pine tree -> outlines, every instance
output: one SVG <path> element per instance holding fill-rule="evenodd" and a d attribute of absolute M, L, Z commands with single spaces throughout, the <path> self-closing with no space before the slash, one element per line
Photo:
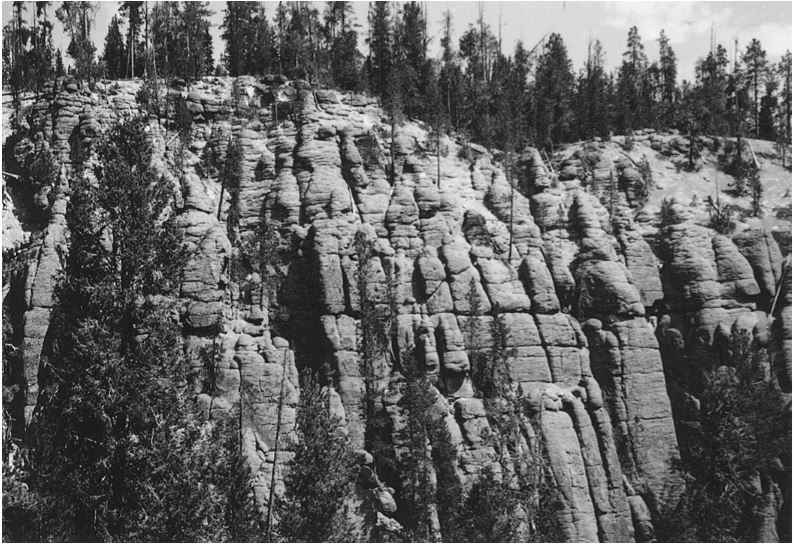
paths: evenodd
<path fill-rule="evenodd" d="M 65 75 L 65 70 L 64 68 L 62 54 L 59 48 L 56 53 L 55 64 L 55 76 L 60 77 Z"/>
<path fill-rule="evenodd" d="M 190 358 L 183 353 L 179 324 L 175 322 L 170 298 L 177 294 L 180 274 L 187 257 L 172 213 L 167 214 L 170 192 L 150 170 L 151 148 L 148 143 L 144 119 L 135 119 L 109 131 L 97 145 L 93 180 L 81 176 L 74 183 L 67 219 L 72 240 L 63 279 L 57 286 L 53 344 L 47 355 L 48 379 L 31 426 L 31 487 L 41 499 L 36 539 L 63 541 L 236 541 L 257 539 L 259 520 L 247 496 L 249 478 L 240 450 L 239 434 L 233 424 L 202 424 L 193 402 L 187 376 Z"/>
<path fill-rule="evenodd" d="M 4 75 L 10 87 L 16 111 L 19 111 L 19 94 L 28 87 L 26 83 L 26 46 L 31 30 L 24 24 L 24 15 L 26 8 L 23 2 L 13 2 L 13 16 L 11 20 L 3 29 L 4 51 Z"/>
<path fill-rule="evenodd" d="M 657 121 L 659 126 L 667 128 L 673 127 L 676 107 L 677 73 L 676 56 L 664 31 L 661 31 L 658 39 L 659 47 L 659 91 L 657 95 L 656 108 L 656 113 L 654 117 Z"/>
<path fill-rule="evenodd" d="M 201 76 L 204 76 L 213 74 L 215 66 L 214 60 L 213 43 L 209 28 L 211 28 L 209 24 L 204 26 L 201 37 L 201 43 L 200 60 L 199 58 Z"/>
<path fill-rule="evenodd" d="M 445 118 L 453 128 L 459 128 L 459 109 L 462 80 L 462 75 L 460 67 L 456 61 L 458 53 L 453 49 L 452 26 L 452 13 L 448 10 L 443 13 L 443 35 L 441 41 L 442 51 L 441 66 L 439 78 L 439 93 L 445 109 Z"/>
<path fill-rule="evenodd" d="M 371 2 L 368 15 L 370 31 L 368 40 L 369 48 L 369 55 L 368 60 L 369 70 L 368 79 L 373 93 L 379 95 L 383 100 L 389 96 L 391 82 L 393 46 L 393 32 L 391 8 L 388 2 Z"/>
<path fill-rule="evenodd" d="M 181 45 L 182 40 L 179 31 L 179 23 L 181 16 L 177 2 L 157 2 L 152 10 L 151 31 L 153 44 L 157 44 L 153 52 L 153 59 L 158 75 L 168 81 L 180 71 L 180 62 L 184 52 Z"/>
<path fill-rule="evenodd" d="M 436 498 L 436 491 L 432 477 L 434 470 L 431 449 L 431 431 L 434 425 L 430 410 L 435 400 L 432 385 L 416 356 L 416 347 L 409 347 L 402 353 L 401 364 L 405 380 L 402 397 L 399 403 L 405 413 L 406 426 L 401 435 L 401 442 L 406 449 L 400 460 L 400 470 L 401 486 L 398 505 L 398 517 L 404 527 L 406 540 L 413 542 L 427 542 L 435 540 L 437 534 L 433 522 Z"/>
<path fill-rule="evenodd" d="M 475 25 L 471 25 L 459 41 L 459 51 L 466 65 L 462 89 L 461 128 L 468 132 L 470 137 L 488 147 L 495 145 L 495 135 L 499 122 L 497 115 L 498 105 L 499 86 L 492 84 L 493 69 L 501 55 L 498 42 L 485 20 L 481 9 Z"/>
<path fill-rule="evenodd" d="M 440 86 L 440 78 L 436 77 L 436 72 L 434 69 L 425 101 L 429 109 L 429 120 L 432 131 L 429 137 L 433 138 L 434 142 L 436 158 L 436 182 L 437 186 L 441 186 L 441 171 L 442 139 L 444 134 L 450 132 L 450 121 L 445 107 L 444 100 Z"/>
<path fill-rule="evenodd" d="M 282 13 L 277 10 L 277 23 L 279 27 L 280 57 L 284 74 L 291 78 L 302 79 L 307 79 L 311 82 L 317 82 L 323 68 L 319 62 L 320 39 L 322 27 L 319 21 L 319 12 L 305 3 L 296 3 Z"/>
<path fill-rule="evenodd" d="M 777 67 L 779 79 L 782 83 L 781 98 L 778 116 L 779 120 L 778 125 L 778 141 L 781 148 L 782 158 L 782 165 L 786 167 L 786 151 L 788 143 L 792 140 L 792 56 L 790 51 L 787 51 L 781 60 Z"/>
<path fill-rule="evenodd" d="M 285 3 L 280 1 L 277 7 L 275 16 L 276 36 L 276 53 L 278 70 L 279 74 L 284 74 L 286 64 L 285 53 L 287 34 L 287 26 L 289 22 L 288 8 Z"/>
<path fill-rule="evenodd" d="M 330 411 L 330 393 L 328 387 L 322 387 L 316 373 L 307 370 L 302 375 L 301 390 L 296 427 L 297 439 L 291 448 L 295 454 L 284 480 L 285 492 L 279 523 L 279 535 L 288 541 L 314 542 L 345 541 L 350 539 L 350 531 L 342 510 L 344 500 L 352 495 L 357 471 L 352 450 L 347 440 L 343 424 Z"/>
<path fill-rule="evenodd" d="M 689 113 L 689 124 L 688 131 L 693 133 L 722 134 L 728 133 L 730 125 L 730 119 L 726 109 L 730 81 L 726 70 L 728 66 L 728 59 L 726 49 L 719 44 L 715 50 L 697 64 L 697 84 L 693 91 L 692 109 Z"/>
<path fill-rule="evenodd" d="M 362 335 L 361 348 L 361 370 L 364 381 L 365 397 L 364 408 L 365 430 L 365 449 L 372 451 L 376 432 L 376 405 L 379 395 L 377 366 L 388 355 L 388 343 L 383 317 L 379 314 L 375 295 L 371 293 L 372 261 L 376 256 L 374 252 L 372 243 L 367 240 L 366 232 L 359 230 L 354 237 L 354 246 L 357 262 L 356 278 L 361 316 Z"/>
<path fill-rule="evenodd" d="M 351 2 L 347 1 L 328 1 L 326 5 L 324 16 L 324 28 L 327 38 L 330 42 L 352 27 L 353 7 Z"/>
<path fill-rule="evenodd" d="M 591 139 L 598 136 L 605 140 L 609 135 L 611 125 L 610 106 L 610 80 L 604 68 L 604 56 L 601 44 L 598 40 L 589 45 L 589 54 L 584 68 L 580 73 L 577 84 L 576 97 L 574 101 L 577 110 L 576 117 L 580 138 Z"/>
<path fill-rule="evenodd" d="M 52 3 L 48 1 L 40 1 L 35 3 L 35 9 L 33 22 L 34 26 L 31 32 L 31 48 L 27 55 L 28 71 L 27 82 L 38 92 L 43 86 L 52 76 L 54 50 L 52 40 L 52 23 L 48 19 L 47 11 Z"/>
<path fill-rule="evenodd" d="M 226 42 L 226 48 L 222 59 L 230 76 L 238 76 L 249 73 L 250 68 L 249 64 L 250 50 L 256 44 L 251 40 L 252 36 L 253 17 L 257 9 L 258 2 L 240 1 L 242 2 L 228 2 L 224 11 L 224 19 L 222 25 L 223 32 L 222 37 Z"/>
<path fill-rule="evenodd" d="M 247 73 L 259 75 L 263 75 L 271 72 L 274 64 L 273 56 L 274 46 L 274 37 L 273 32 L 269 24 L 264 5 L 260 5 L 254 15 L 248 36 L 249 36 L 250 44 L 246 58 Z"/>
<path fill-rule="evenodd" d="M 329 52 L 330 73 L 333 84 L 347 90 L 358 90 L 362 87 L 360 80 L 362 67 L 361 58 L 357 45 L 358 41 L 358 34 L 353 28 L 353 5 L 349 2 L 327 2 L 325 21 L 326 40 L 329 45 Z"/>
<path fill-rule="evenodd" d="M 126 74 L 131 78 L 135 78 L 139 72 L 136 68 L 136 55 L 138 48 L 138 35 L 140 27 L 143 21 L 142 15 L 143 1 L 125 1 L 120 3 L 119 12 L 127 18 L 127 44 L 126 49 L 127 53 L 126 68 Z"/>
<path fill-rule="evenodd" d="M 103 57 L 105 64 L 107 77 L 111 79 L 119 79 L 125 77 L 125 49 L 123 39 L 119 27 L 119 20 L 115 15 L 112 19 L 106 36 Z"/>
<path fill-rule="evenodd" d="M 617 91 L 618 97 L 616 127 L 627 134 L 636 129 L 643 127 L 648 121 L 649 117 L 647 96 L 648 84 L 648 62 L 637 27 L 633 26 L 628 33 L 627 46 L 619 72 L 617 84 Z"/>
<path fill-rule="evenodd" d="M 71 38 L 67 51 L 74 61 L 74 73 L 78 80 L 85 81 L 94 77 L 95 65 L 94 61 L 95 47 L 90 38 L 91 25 L 94 21 L 97 8 L 96 2 L 77 1 L 73 2 L 64 2 L 56 11 L 56 16 L 62 23 L 65 29 L 69 33 Z"/>
<path fill-rule="evenodd" d="M 778 99 L 776 95 L 776 90 L 778 82 L 771 78 L 765 82 L 765 96 L 761 99 L 759 117 L 759 137 L 763 139 L 774 141 L 776 140 L 776 123 L 775 116 L 778 109 Z"/>
<path fill-rule="evenodd" d="M 404 106 L 407 116 L 411 119 L 426 112 L 424 101 L 429 85 L 431 66 L 427 58 L 427 23 L 423 15 L 421 4 L 410 2 L 404 4 L 401 11 L 401 23 L 396 30 L 394 54 L 397 59 L 396 67 L 400 69 L 400 79 L 403 86 Z"/>
<path fill-rule="evenodd" d="M 737 335 L 731 340 L 724 363 L 715 370 L 704 372 L 704 390 L 698 395 L 700 403 L 690 434 L 685 437 L 680 449 L 682 456 L 678 466 L 686 475 L 685 489 L 681 496 L 661 511 L 662 515 L 655 527 L 660 541 L 687 542 L 721 542 L 754 541 L 760 506 L 764 498 L 748 486 L 757 481 L 764 483 L 770 480 L 768 465 L 777 460 L 783 463 L 783 468 L 774 471 L 785 485 L 791 481 L 791 464 L 792 422 L 788 416 L 787 404 L 779 390 L 764 371 L 769 362 L 766 350 L 753 342 L 749 336 Z"/>
<path fill-rule="evenodd" d="M 177 28 L 178 36 L 178 47 L 175 51 L 174 64 L 177 74 L 190 82 L 211 73 L 213 67 L 209 61 L 212 57 L 211 52 L 212 45 L 209 36 L 209 18 L 212 14 L 207 1 L 198 1 L 185 3 L 179 17 Z"/>
<path fill-rule="evenodd" d="M 571 65 L 563 39 L 559 34 L 553 33 L 548 39 L 543 53 L 539 59 L 534 90 L 534 102 L 536 133 L 536 141 L 539 145 L 549 149 L 555 144 L 565 142 L 569 139 L 572 132 L 573 115 L 572 110 L 572 98 L 574 83 L 574 77 L 571 71 Z"/>
<path fill-rule="evenodd" d="M 760 86 L 763 84 L 764 74 L 767 69 L 766 51 L 762 49 L 761 43 L 757 39 L 753 39 L 747 47 L 743 57 L 743 61 L 746 67 L 747 85 L 750 89 L 753 97 L 753 109 L 754 135 L 758 137 L 760 134 L 759 117 L 760 105 L 759 96 Z"/>

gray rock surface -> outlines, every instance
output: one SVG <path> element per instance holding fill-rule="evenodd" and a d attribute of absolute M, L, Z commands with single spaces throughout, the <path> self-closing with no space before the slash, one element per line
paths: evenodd
<path fill-rule="evenodd" d="M 240 418 L 244 451 L 254 474 L 254 491 L 262 504 L 267 503 L 274 460 L 277 468 L 276 496 L 281 496 L 300 393 L 298 370 L 330 364 L 334 381 L 326 390 L 333 414 L 341 419 L 353 447 L 363 452 L 366 435 L 365 403 L 370 399 L 399 462 L 405 455 L 406 409 L 401 405 L 405 382 L 398 358 L 410 348 L 434 386 L 432 412 L 449 440 L 455 480 L 469 489 L 486 469 L 501 468 L 474 355 L 492 352 L 496 325 L 504 328 L 509 388 L 524 399 L 525 437 L 542 441 L 562 504 L 559 516 L 566 540 L 619 542 L 653 538 L 649 508 L 666 489 L 679 483 L 669 464 L 678 451 L 672 402 L 692 400 L 688 381 L 667 386 L 664 371 L 695 379 L 683 356 L 712 364 L 722 343 L 743 331 L 770 348 L 779 385 L 791 392 L 791 280 L 783 275 L 781 253 L 769 231 L 752 227 L 729 238 L 697 224 L 681 206 L 653 248 L 632 212 L 639 175 L 632 165 L 615 164 L 602 147 L 591 167 L 583 154 L 564 158 L 553 173 L 537 149 L 525 149 L 509 183 L 498 157 L 479 145 L 445 139 L 446 156 L 429 153 L 427 132 L 421 124 L 403 123 L 392 139 L 384 113 L 367 97 L 243 78 L 206 78 L 183 94 L 194 120 L 184 150 L 176 149 L 167 130 L 152 124 L 155 167 L 174 188 L 173 206 L 191 256 L 178 293 L 186 348 L 215 348 L 217 367 L 214 386 L 197 383 L 200 405 L 209 419 Z M 30 113 L 42 126 L 14 151 L 23 156 L 47 145 L 65 168 L 60 182 L 37 197 L 48 217 L 27 268 L 22 319 L 25 409 L 32 413 L 38 394 L 38 365 L 48 333 L 53 291 L 66 249 L 65 217 L 69 179 L 79 171 L 73 132 L 86 152 L 110 125 L 135 111 L 138 81 L 110 85 L 91 93 L 65 88 L 34 105 Z M 357 524 L 365 540 L 398 528 L 400 496 L 380 481 L 370 455 L 368 479 L 344 511 L 371 513 Z M 280 258 L 265 271 L 240 265 L 240 246 L 264 223 L 276 229 L 270 236 Z M 231 142 L 242 152 L 234 189 L 221 187 L 220 174 Z M 234 90 L 246 108 L 272 101 L 286 110 L 274 121 L 274 109 L 229 108 Z M 365 348 L 365 332 L 379 332 L 380 348 Z M 370 252 L 362 259 L 354 243 L 360 233 Z M 772 317 L 762 317 L 770 305 L 777 291 L 781 293 Z M 611 195 L 613 179 L 619 183 L 620 196 Z"/>

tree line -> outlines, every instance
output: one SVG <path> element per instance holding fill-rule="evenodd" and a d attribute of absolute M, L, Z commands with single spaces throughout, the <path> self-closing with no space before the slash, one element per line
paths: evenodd
<path fill-rule="evenodd" d="M 529 49 L 519 40 L 510 55 L 504 55 L 502 41 L 484 20 L 483 10 L 456 41 L 451 12 L 443 14 L 439 59 L 429 54 L 428 18 L 421 4 L 371 2 L 366 23 L 366 55 L 357 49 L 362 25 L 355 20 L 352 2 L 327 2 L 322 11 L 310 2 L 279 2 L 270 13 L 263 2 L 228 2 L 221 28 L 225 47 L 220 64 L 214 66 L 208 2 L 121 2 L 108 30 L 103 50 L 99 58 L 89 36 L 97 10 L 97 2 L 66 2 L 54 12 L 71 39 L 66 53 L 72 60 L 71 70 L 78 78 L 177 77 L 190 81 L 211 74 L 236 76 L 274 74 L 307 80 L 314 85 L 376 93 L 395 116 L 422 119 L 441 131 L 456 131 L 489 147 L 516 148 L 529 144 L 548 149 L 558 143 L 630 133 L 643 128 L 672 129 L 695 134 L 727 134 L 788 142 L 791 138 L 791 52 L 776 61 L 770 58 L 756 38 L 741 51 L 737 43 L 733 60 L 724 45 L 715 45 L 695 65 L 693 78 L 679 83 L 676 55 L 664 30 L 657 36 L 657 59 L 652 61 L 636 26 L 630 29 L 620 66 L 611 71 L 605 64 L 603 47 L 598 40 L 589 42 L 586 62 L 576 71 L 561 34 L 551 33 Z M 61 51 L 53 51 L 50 2 L 13 2 L 13 16 L 4 29 L 4 83 L 14 90 L 39 89 L 46 80 L 65 71 Z M 25 15 L 29 4 L 33 15 L 31 23 Z"/>
<path fill-rule="evenodd" d="M 40 91 L 43 84 L 53 77 L 61 76 L 69 72 L 81 81 L 92 82 L 100 78 L 115 79 L 140 77 L 197 79 L 213 73 L 214 68 L 210 17 L 212 13 L 207 2 L 156 2 L 128 1 L 120 2 L 118 11 L 111 20 L 101 54 L 97 55 L 97 48 L 91 39 L 91 30 L 95 23 L 99 2 L 63 2 L 55 12 L 56 17 L 69 37 L 69 44 L 65 53 L 72 59 L 71 67 L 65 68 L 61 49 L 55 50 L 52 40 L 53 24 L 48 11 L 52 2 L 13 2 L 13 18 L 3 29 L 3 84 L 15 94 L 27 90 Z M 33 13 L 32 24 L 28 22 L 29 6 Z M 126 27 L 123 35 L 122 24 Z"/>

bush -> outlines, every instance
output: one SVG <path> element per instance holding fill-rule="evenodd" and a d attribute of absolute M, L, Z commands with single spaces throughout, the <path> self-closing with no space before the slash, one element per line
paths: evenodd
<path fill-rule="evenodd" d="M 634 147 L 634 143 L 635 141 L 633 132 L 630 129 L 625 136 L 622 145 L 622 149 L 627 152 L 631 151 Z"/>
<path fill-rule="evenodd" d="M 159 91 L 157 81 L 152 78 L 146 78 L 136 94 L 136 100 L 143 110 L 150 116 L 154 114 L 159 117 L 160 113 Z"/>
<path fill-rule="evenodd" d="M 41 148 L 34 154 L 27 159 L 27 172 L 28 178 L 36 191 L 45 186 L 53 186 L 58 182 L 60 166 L 53 155 L 48 148 Z"/>
<path fill-rule="evenodd" d="M 635 196 L 641 207 L 647 203 L 652 190 L 654 186 L 653 176 L 650 164 L 646 155 L 644 154 L 637 165 L 641 178 L 641 185 L 635 190 Z"/>
<path fill-rule="evenodd" d="M 173 102 L 174 125 L 180 136 L 180 140 L 186 145 L 190 137 L 190 133 L 193 123 L 193 116 L 187 106 L 187 101 L 180 96 L 178 96 Z"/>
<path fill-rule="evenodd" d="M 582 151 L 577 154 L 581 161 L 583 168 L 587 175 L 592 176 L 596 166 L 601 158 L 601 154 L 599 144 L 592 142 L 584 144 Z"/>
<path fill-rule="evenodd" d="M 720 234 L 727 235 L 731 234 L 736 229 L 736 223 L 733 218 L 736 213 L 740 212 L 736 206 L 728 204 L 719 205 L 715 203 L 711 196 L 708 196 L 705 201 L 707 206 L 709 215 L 708 226 Z"/>

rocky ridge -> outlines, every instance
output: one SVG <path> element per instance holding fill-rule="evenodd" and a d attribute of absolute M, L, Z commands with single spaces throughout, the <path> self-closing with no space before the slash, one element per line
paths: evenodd
<path fill-rule="evenodd" d="M 649 508 L 680 483 L 669 465 L 678 452 L 674 416 L 684 416 L 694 401 L 698 371 L 681 369 L 687 355 L 715 368 L 732 333 L 747 332 L 773 352 L 776 376 L 785 393 L 791 386 L 791 281 L 782 281 L 782 255 L 768 229 L 750 226 L 729 239 L 697 223 L 682 204 L 657 237 L 632 214 L 638 176 L 618 160 L 608 142 L 598 145 L 598 162 L 587 173 L 577 151 L 556 165 L 555 173 L 536 150 L 527 149 L 512 191 L 497 151 L 445 137 L 437 174 L 435 145 L 421 122 L 398 126 L 394 141 L 377 102 L 364 96 L 310 88 L 306 83 L 245 78 L 208 78 L 186 90 L 168 90 L 183 101 L 192 121 L 185 141 L 154 119 L 150 124 L 155 166 L 173 190 L 173 204 L 192 255 L 179 290 L 186 351 L 205 348 L 214 354 L 217 369 L 194 386 L 205 415 L 220 420 L 240 412 L 243 441 L 259 501 L 267 503 L 273 465 L 277 466 L 276 496 L 284 489 L 280 479 L 291 457 L 283 437 L 276 450 L 276 427 L 289 439 L 294 425 L 299 391 L 298 370 L 328 362 L 338 378 L 331 394 L 335 412 L 346 421 L 351 441 L 373 471 L 358 493 L 376 509 L 360 525 L 363 539 L 375 528 L 396 528 L 394 488 L 376 476 L 371 456 L 364 451 L 361 288 L 383 314 L 395 313 L 394 351 L 381 357 L 374 375 L 382 394 L 376 404 L 400 458 L 403 380 L 394 356 L 412 347 L 437 390 L 434 410 L 443 421 L 456 457 L 457 478 L 466 489 L 496 460 L 484 404 L 473 381 L 471 351 L 491 348 L 489 324 L 499 318 L 508 329 L 510 381 L 523 395 L 537 426 L 524 428 L 527 445 L 541 439 L 563 503 L 558 517 L 569 541 L 627 541 L 650 538 Z M 37 401 L 39 361 L 46 342 L 54 288 L 68 242 L 64 221 L 70 177 L 90 163 L 91 142 L 112 124 L 136 113 L 139 82 L 108 82 L 90 93 L 62 81 L 31 106 L 22 133 L 5 141 L 19 165 L 44 147 L 63 165 L 57 183 L 26 199 L 20 188 L 4 200 L 4 227 L 15 209 L 36 208 L 44 222 L 12 246 L 27 257 L 16 279 L 4 280 L 4 296 L 19 293 L 25 308 L 14 334 L 21 342 L 24 364 L 16 402 L 28 417 Z M 262 222 L 273 227 L 280 259 L 267 273 L 247 270 L 240 244 L 253 236 Z M 232 142 L 241 151 L 235 187 L 222 189 L 221 173 Z M 373 250 L 362 265 L 356 247 L 357 235 Z M 615 178 L 623 189 L 616 197 L 607 190 Z M 758 533 L 764 538 L 776 532 L 774 523 Z M 780 291 L 774 316 L 766 313 Z"/>

